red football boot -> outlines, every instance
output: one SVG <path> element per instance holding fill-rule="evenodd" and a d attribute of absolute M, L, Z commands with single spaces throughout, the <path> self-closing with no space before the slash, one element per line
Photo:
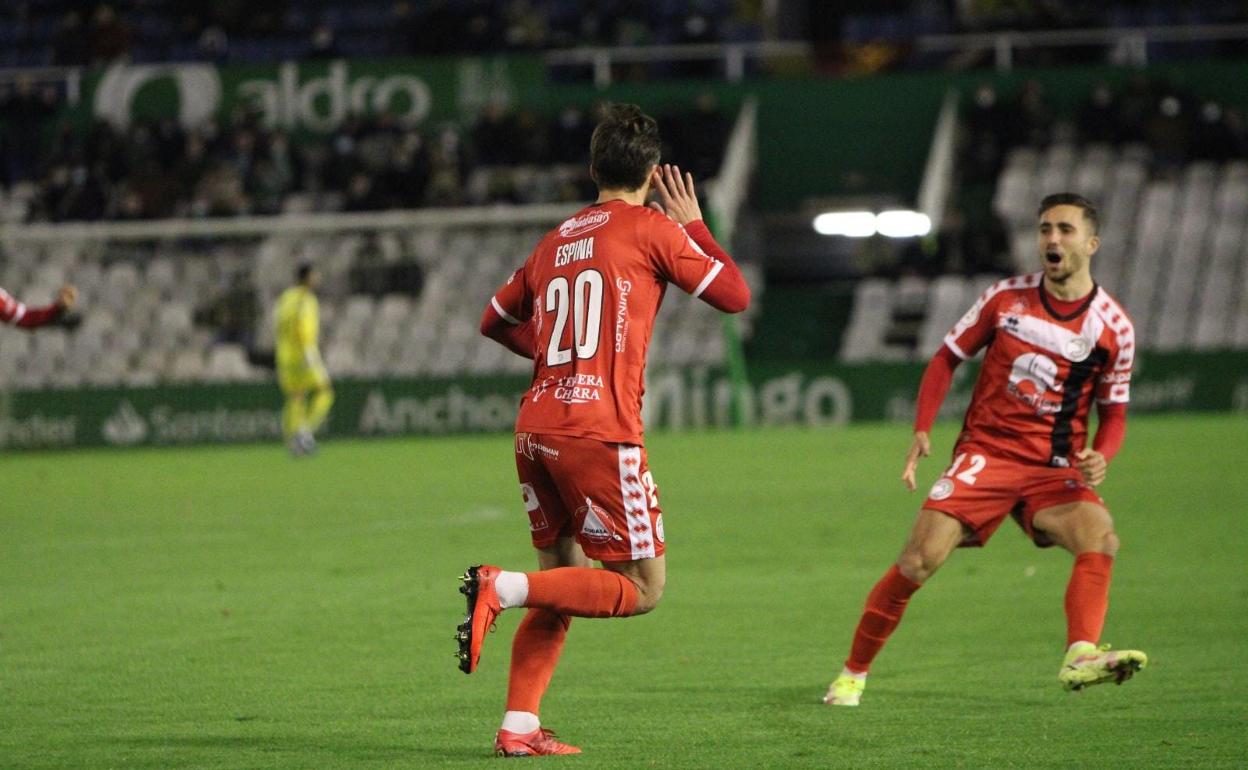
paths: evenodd
<path fill-rule="evenodd" d="M 504 757 L 517 757 L 546 755 L 579 754 L 582 749 L 561 742 L 555 739 L 553 731 L 542 728 L 526 734 L 520 734 L 500 729 L 496 735 L 495 744 L 495 754 Z"/>
<path fill-rule="evenodd" d="M 495 588 L 495 579 L 501 570 L 497 566 L 477 565 L 469 568 L 460 579 L 463 583 L 459 590 L 467 597 L 467 612 L 464 622 L 458 625 L 456 639 L 460 645 L 457 653 L 459 668 L 468 675 L 476 670 L 485 635 L 493 629 L 494 621 L 502 609 Z"/>

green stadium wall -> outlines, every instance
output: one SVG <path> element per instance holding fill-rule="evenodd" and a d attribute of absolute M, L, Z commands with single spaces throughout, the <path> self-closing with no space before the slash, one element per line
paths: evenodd
<path fill-rule="evenodd" d="M 275 384 L 252 384 L 0 392 L 0 450 L 11 450 L 106 446 L 165 446 L 280 441 L 280 398 Z M 526 376 L 497 378 L 342 380 L 335 383 L 337 398 L 327 426 L 330 438 L 508 432 L 512 428 L 518 401 L 528 383 Z M 743 400 L 746 425 L 836 427 L 855 421 L 911 421 L 914 398 L 923 364 L 858 364 L 752 363 Z M 1248 413 L 1248 352 L 1142 354 L 1132 388 L 1133 412 L 1210 411 Z M 731 404 L 732 381 L 723 370 L 694 368 L 651 372 L 646 398 L 646 423 L 651 430 L 725 429 L 737 423 Z M 941 413 L 943 418 L 958 419 L 968 403 L 976 364 L 961 368 Z"/>

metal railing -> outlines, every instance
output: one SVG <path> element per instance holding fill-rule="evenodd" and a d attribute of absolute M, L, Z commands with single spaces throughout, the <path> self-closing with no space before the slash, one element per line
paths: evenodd
<path fill-rule="evenodd" d="M 544 56 L 547 67 L 587 66 L 592 68 L 593 82 L 601 89 L 613 83 L 613 70 L 616 65 L 633 64 L 658 64 L 692 62 L 723 63 L 723 77 L 731 82 L 738 82 L 745 77 L 747 61 L 764 61 L 780 59 L 812 59 L 813 49 L 810 43 L 802 41 L 766 41 L 762 42 L 668 45 L 562 49 L 548 52 Z"/>
<path fill-rule="evenodd" d="M 1122 53 L 1121 63 L 1142 66 L 1149 64 L 1148 45 L 1154 43 L 1187 43 L 1241 41 L 1248 43 L 1248 24 L 1218 24 L 1209 25 L 1124 27 L 1093 29 L 1038 31 L 1004 31 L 968 34 L 921 35 L 915 41 L 916 50 L 922 53 L 966 53 L 991 49 L 994 53 L 994 62 L 998 71 L 1007 72 L 1012 70 L 1016 51 L 1020 49 L 1049 48 L 1102 47 Z"/>

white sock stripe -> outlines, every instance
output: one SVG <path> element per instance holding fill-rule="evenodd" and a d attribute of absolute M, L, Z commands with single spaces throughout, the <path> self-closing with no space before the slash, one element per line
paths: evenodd
<path fill-rule="evenodd" d="M 622 505 L 626 515 L 626 522 L 633 560 L 655 557 L 655 537 L 649 515 L 645 488 L 641 478 L 641 447 L 621 445 L 618 450 Z"/>

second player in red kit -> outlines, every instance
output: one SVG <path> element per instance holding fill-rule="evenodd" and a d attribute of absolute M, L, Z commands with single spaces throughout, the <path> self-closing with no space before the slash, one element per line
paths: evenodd
<path fill-rule="evenodd" d="M 461 668 L 469 674 L 477 667 L 484 636 L 499 612 L 512 607 L 529 608 L 514 640 L 506 710 L 494 747 L 502 755 L 577 753 L 579 749 L 555 740 L 538 719 L 540 701 L 554 671 L 572 617 L 630 616 L 651 611 L 660 600 L 665 580 L 664 525 L 657 486 L 646 462 L 641 414 L 646 354 L 658 310 L 669 283 L 727 313 L 746 309 L 751 295 L 734 261 L 719 247 L 703 222 L 691 176 L 672 166 L 659 167 L 659 139 L 656 122 L 632 105 L 613 105 L 591 139 L 591 174 L 600 191 L 598 200 L 567 219 L 541 240 L 524 264 L 490 300 L 483 314 L 482 332 L 534 363 L 533 383 L 522 399 L 516 426 L 515 454 L 521 492 L 540 569 L 529 573 L 504 571 L 489 565 L 471 567 L 464 577 L 469 615 L 458 628 Z M 661 202 L 645 206 L 652 187 Z"/>
<path fill-rule="evenodd" d="M 982 546 L 1011 514 L 1038 546 L 1060 545 L 1075 556 L 1066 594 L 1067 648 L 1058 677 L 1064 689 L 1075 690 L 1107 681 L 1123 682 L 1148 663 L 1140 650 L 1111 651 L 1098 645 L 1108 605 L 1109 578 L 1119 542 L 1105 504 L 1093 489 L 1105 478 L 1108 464 L 1122 444 L 1135 344 L 1133 326 L 1118 303 L 1091 279 L 1090 260 L 1100 246 L 1096 207 L 1079 195 L 1064 193 L 1045 197 L 1038 212 L 1037 244 L 1043 271 L 1000 281 L 985 291 L 945 338 L 920 382 L 913 442 L 902 475 L 913 492 L 917 462 L 931 452 L 928 433 L 958 365 L 983 349 L 985 355 L 950 466 L 932 486 L 899 558 L 870 592 L 845 664 L 823 699 L 830 705 L 858 706 L 872 662 L 898 625 L 911 597 L 959 546 Z M 1090 447 L 1087 426 L 1091 404 L 1097 404 L 1099 425 Z"/>

